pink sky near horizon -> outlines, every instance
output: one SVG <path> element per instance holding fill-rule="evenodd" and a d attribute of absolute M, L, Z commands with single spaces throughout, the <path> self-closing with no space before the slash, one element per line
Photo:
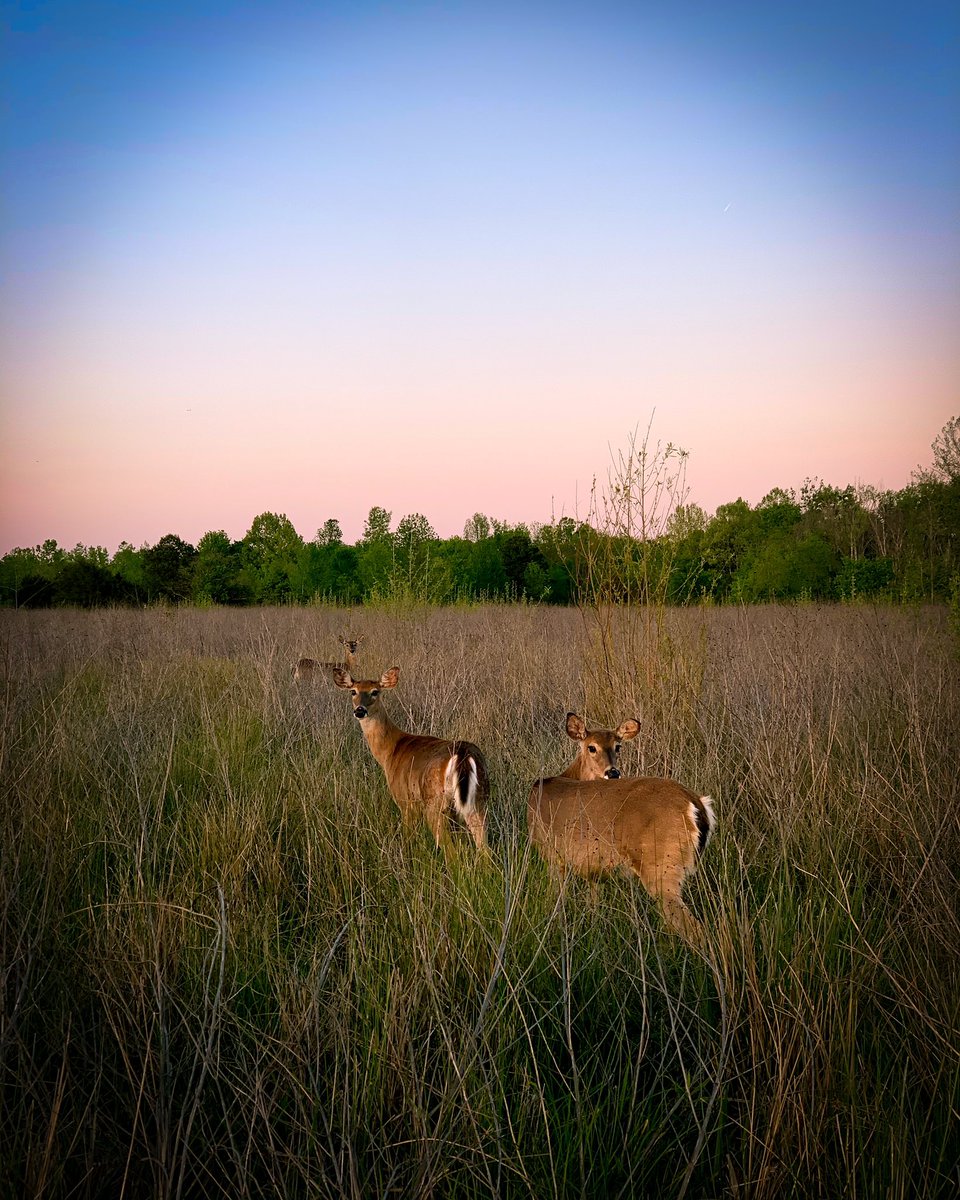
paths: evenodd
<path fill-rule="evenodd" d="M 241 538 L 258 512 L 284 512 L 306 539 L 330 516 L 356 541 L 371 506 L 425 515 L 442 537 L 458 534 L 474 511 L 516 523 L 587 514 L 590 487 L 634 431 L 687 448 L 689 500 L 710 511 L 741 496 L 753 505 L 774 487 L 798 489 L 806 478 L 899 490 L 931 459 L 930 442 L 959 408 L 957 233 L 942 230 L 943 182 L 893 185 L 880 167 L 842 155 L 819 115 L 751 93 L 724 61 L 639 32 L 611 16 L 586 38 L 536 35 L 532 63 L 492 24 L 479 39 L 414 28 L 398 44 L 396 23 L 374 14 L 361 31 L 323 43 L 325 75 L 303 56 L 302 39 L 261 62 L 254 47 L 224 55 L 215 80 L 171 78 L 131 107 L 130 128 L 64 162 L 8 240 L 3 326 L 0 553 L 53 538 L 62 546 L 154 543 L 169 532 L 194 543 L 209 529 Z"/>

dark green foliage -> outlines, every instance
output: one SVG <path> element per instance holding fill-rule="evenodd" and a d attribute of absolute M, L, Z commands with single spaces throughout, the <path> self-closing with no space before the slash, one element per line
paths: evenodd
<path fill-rule="evenodd" d="M 713 589 L 712 593 L 718 600 L 729 597 L 734 588 L 734 580 L 751 548 L 757 544 L 756 528 L 757 521 L 748 504 L 742 498 L 719 507 L 703 536 L 703 562 L 712 579 Z"/>
<path fill-rule="evenodd" d="M 78 560 L 68 562 L 60 569 L 53 583 L 52 592 L 53 604 L 82 607 L 97 607 L 116 603 L 125 598 L 121 581 L 108 569 L 90 561 Z"/>
<path fill-rule="evenodd" d="M 197 550 L 174 534 L 167 534 L 154 546 L 142 551 L 143 570 L 148 600 L 186 601 L 191 596 L 193 567 L 197 557 Z"/>
<path fill-rule="evenodd" d="M 301 598 L 295 595 L 295 578 L 299 558 L 303 549 L 303 542 L 286 515 L 265 512 L 255 518 L 242 543 L 240 581 L 256 603 L 269 604 Z"/>
<path fill-rule="evenodd" d="M 521 526 L 505 529 L 495 535 L 494 540 L 499 551 L 508 586 L 517 597 L 526 594 L 526 574 L 529 567 L 534 564 L 542 569 L 544 565 L 543 555 L 535 544 L 525 526 Z"/>
<path fill-rule="evenodd" d="M 894 528 L 894 551 L 892 556 L 898 581 L 905 598 L 916 599 L 944 598 L 948 594 L 949 580 L 960 564 L 960 477 L 944 483 L 929 478 L 916 482 L 894 496 L 889 515 Z"/>
<path fill-rule="evenodd" d="M 895 577 L 893 565 L 890 559 L 882 558 L 853 560 L 845 557 L 836 576 L 835 587 L 838 598 L 845 600 L 854 600 L 861 598 L 889 597 L 892 593 Z"/>
<path fill-rule="evenodd" d="M 733 582 L 733 591 L 736 596 L 750 602 L 801 597 L 827 599 L 831 597 L 838 556 L 822 536 L 814 533 L 798 538 L 778 533 L 760 544 L 758 548 L 746 554 Z"/>
<path fill-rule="evenodd" d="M 200 603 L 229 604 L 242 603 L 250 598 L 249 589 L 245 588 L 239 578 L 242 562 L 242 543 L 233 543 L 222 530 L 205 534 L 199 541 L 193 575 L 193 598 Z"/>
<path fill-rule="evenodd" d="M 306 588 L 307 596 L 317 596 L 346 605 L 358 602 L 362 594 L 358 569 L 359 551 L 354 547 L 334 542 L 306 546 L 308 561 Z"/>
<path fill-rule="evenodd" d="M 129 603 L 144 603 L 147 599 L 147 584 L 144 557 L 145 547 L 138 551 L 129 542 L 122 542 L 110 562 L 110 570 L 122 581 L 127 599 Z"/>
<path fill-rule="evenodd" d="M 32 608 L 50 607 L 54 602 L 57 589 L 54 580 L 40 574 L 33 574 L 23 577 L 19 582 L 16 595 L 17 607 Z"/>
<path fill-rule="evenodd" d="M 343 541 L 342 530 L 339 521 L 335 518 L 328 518 L 317 532 L 316 543 L 321 546 L 329 547 L 342 545 Z"/>

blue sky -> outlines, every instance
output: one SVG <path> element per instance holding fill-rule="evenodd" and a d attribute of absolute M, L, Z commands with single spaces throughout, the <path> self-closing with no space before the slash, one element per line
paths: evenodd
<path fill-rule="evenodd" d="M 529 522 L 580 509 L 591 482 L 636 425 L 688 448 L 690 497 L 706 507 L 817 477 L 900 488 L 958 404 L 960 301 L 960 13 L 948 4 L 283 4 L 5 4 L 2 162 L 3 516 L 0 551 L 46 538 L 113 545 L 222 528 L 239 537 L 260 510 L 285 511 L 305 536 L 334 514 L 352 541 L 371 505 L 425 513 L 443 535 L 457 532 L 473 511 Z"/>

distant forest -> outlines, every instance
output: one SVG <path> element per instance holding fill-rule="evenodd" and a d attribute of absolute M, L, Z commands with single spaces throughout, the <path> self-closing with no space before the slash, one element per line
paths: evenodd
<path fill-rule="evenodd" d="M 0 559 L 0 603 L 14 607 L 145 605 L 165 602 L 204 605 L 255 605 L 324 602 L 346 605 L 404 598 L 435 603 L 520 600 L 564 604 L 605 600 L 682 604 L 798 600 L 958 601 L 960 590 L 960 418 L 952 418 L 933 442 L 934 462 L 900 491 L 882 491 L 862 485 L 837 488 L 809 479 L 798 492 L 775 488 L 754 507 L 740 499 L 721 506 L 711 518 L 696 504 L 673 503 L 656 529 L 622 521 L 623 505 L 584 522 L 567 517 L 540 526 L 512 525 L 477 513 L 467 521 L 462 536 L 440 540 L 424 514 L 407 514 L 392 527 L 392 514 L 379 506 L 370 510 L 361 540 L 345 545 L 338 520 L 330 518 L 306 541 L 285 515 L 263 512 L 238 542 L 221 531 L 206 532 L 195 547 L 171 532 L 152 546 L 123 543 L 112 556 L 99 546 L 64 549 L 51 540 L 31 549 L 17 548 Z M 621 497 L 636 480 L 632 475 L 613 483 Z"/>

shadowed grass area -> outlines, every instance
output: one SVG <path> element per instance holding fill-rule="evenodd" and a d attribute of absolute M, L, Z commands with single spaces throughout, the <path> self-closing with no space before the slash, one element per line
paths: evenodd
<path fill-rule="evenodd" d="M 594 627 L 574 611 L 520 607 L 341 613 L 334 610 L 93 612 L 5 612 L 0 853 L 0 1187 L 4 1196 L 658 1197 L 954 1196 L 960 1108 L 960 817 L 955 757 L 960 738 L 960 685 L 942 612 L 798 608 L 666 612 L 657 627 L 626 610 L 612 614 L 604 635 L 619 651 L 599 664 Z M 632 714 L 643 723 L 624 773 L 668 774 L 716 797 L 719 828 L 687 897 L 709 931 L 705 957 L 667 935 L 647 894 L 626 877 L 556 885 L 525 841 L 525 803 L 530 780 L 562 769 L 570 756 L 562 721 L 569 709 L 609 726 Z M 402 668 L 391 712 L 407 728 L 476 739 L 490 760 L 493 855 L 479 860 L 468 844 L 446 865 L 425 830 L 403 835 L 398 812 L 341 696 L 324 684 L 297 688 L 290 671 L 300 654 L 330 657 L 345 623 L 363 633 L 363 669 Z"/>

